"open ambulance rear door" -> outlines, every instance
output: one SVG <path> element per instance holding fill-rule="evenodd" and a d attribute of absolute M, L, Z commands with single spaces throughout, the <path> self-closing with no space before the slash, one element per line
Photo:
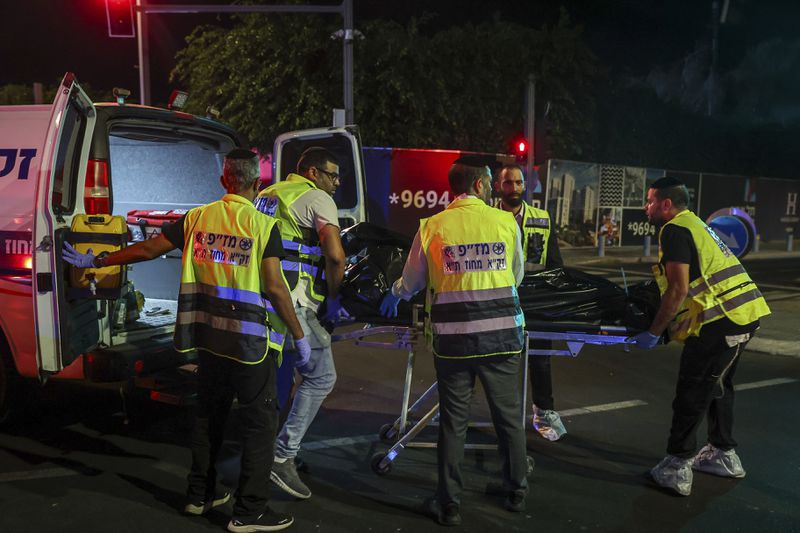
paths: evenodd
<path fill-rule="evenodd" d="M 84 212 L 83 195 L 87 163 L 96 116 L 96 111 L 91 101 L 79 86 L 74 74 L 67 73 L 60 85 L 53 104 L 50 122 L 44 142 L 41 163 L 37 180 L 34 211 L 33 266 L 34 313 L 37 341 L 37 358 L 40 374 L 58 373 L 83 353 L 94 348 L 99 341 L 97 301 L 85 301 L 78 305 L 69 304 L 64 296 L 64 273 L 67 265 L 62 261 L 62 245 L 73 215 Z"/>
<path fill-rule="evenodd" d="M 296 166 L 300 156 L 305 149 L 314 146 L 322 147 L 332 152 L 337 158 L 339 163 L 340 185 L 334 196 L 338 211 L 340 227 L 342 229 L 367 220 L 366 201 L 366 186 L 360 137 L 356 126 L 348 126 L 341 128 L 322 128 L 290 132 L 280 135 L 274 143 L 273 156 L 275 181 L 282 181 L 291 173 L 296 172 Z"/>

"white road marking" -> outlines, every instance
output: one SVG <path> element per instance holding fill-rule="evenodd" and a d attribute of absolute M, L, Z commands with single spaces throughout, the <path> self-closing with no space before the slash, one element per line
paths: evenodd
<path fill-rule="evenodd" d="M 776 379 L 765 380 L 754 382 L 735 385 L 734 388 L 735 391 L 740 391 L 771 386 L 784 384 L 797 382 L 798 380 L 790 378 L 774 378 Z"/>
<path fill-rule="evenodd" d="M 60 467 L 56 467 L 54 468 L 49 468 L 36 470 L 2 473 L 0 473 L 0 483 L 30 480 L 72 476 L 82 474 L 76 470 Z"/>
<path fill-rule="evenodd" d="M 630 401 L 625 401 L 594 405 L 559 411 L 559 414 L 563 417 L 570 417 L 614 410 L 640 406 L 647 405 L 646 402 L 639 400 L 628 400 Z"/>
<path fill-rule="evenodd" d="M 0 483 L 82 475 L 81 472 L 71 469 L 58 467 L 37 470 L 0 473 Z M 334 438 L 304 443 L 301 448 L 305 451 L 314 451 L 338 447 L 342 447 L 375 442 L 377 438 L 376 433 L 351 437 Z M 561 417 L 570 417 L 648 405 L 647 403 L 641 400 L 630 400 L 618 402 L 606 403 L 559 411 Z M 739 384 L 734 387 L 736 391 L 740 391 L 779 385 L 798 382 L 798 379 L 786 378 L 776 378 L 754 382 Z M 182 476 L 186 474 L 186 469 L 173 464 L 159 461 L 152 466 L 157 469 Z"/>
<path fill-rule="evenodd" d="M 328 439 L 320 441 L 307 442 L 302 444 L 302 449 L 311 451 L 335 447 L 341 447 L 364 443 L 369 443 L 377 440 L 377 433 L 371 433 L 373 434 L 352 437 L 348 437 Z"/>

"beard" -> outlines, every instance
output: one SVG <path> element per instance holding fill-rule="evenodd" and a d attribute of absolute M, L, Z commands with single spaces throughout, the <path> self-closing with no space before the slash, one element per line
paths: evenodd
<path fill-rule="evenodd" d="M 507 195 L 502 195 L 501 197 L 503 202 L 507 205 L 514 208 L 518 207 L 523 203 L 522 195 L 515 196 Z"/>

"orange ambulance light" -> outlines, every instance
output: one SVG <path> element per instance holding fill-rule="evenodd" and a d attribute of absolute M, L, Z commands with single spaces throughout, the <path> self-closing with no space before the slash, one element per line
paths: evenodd
<path fill-rule="evenodd" d="M 108 162 L 104 160 L 89 160 L 87 169 L 84 192 L 84 207 L 87 214 L 106 214 L 110 213 L 109 177 L 108 166 Z"/>
<path fill-rule="evenodd" d="M 23 263 L 23 268 L 27 270 L 32 270 L 32 256 L 28 256 L 24 258 Z"/>

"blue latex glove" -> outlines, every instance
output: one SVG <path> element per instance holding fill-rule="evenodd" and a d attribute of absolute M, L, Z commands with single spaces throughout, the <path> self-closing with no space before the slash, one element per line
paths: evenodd
<path fill-rule="evenodd" d="M 295 350 L 297 356 L 295 362 L 295 367 L 301 368 L 305 366 L 309 361 L 311 356 L 311 348 L 307 336 L 302 337 L 304 338 L 294 340 Z"/>
<path fill-rule="evenodd" d="M 63 252 L 62 256 L 65 261 L 74 266 L 80 268 L 94 268 L 94 261 L 96 257 L 90 248 L 86 254 L 80 253 L 67 242 L 64 242 Z"/>
<path fill-rule="evenodd" d="M 402 299 L 398 296 L 393 295 L 391 288 L 386 294 L 382 300 L 380 306 L 380 312 L 382 316 L 389 318 L 393 318 L 397 317 L 398 312 L 397 311 L 399 302 Z"/>
<path fill-rule="evenodd" d="M 646 330 L 625 340 L 628 343 L 635 344 L 638 348 L 645 349 L 651 349 L 656 346 L 661 336 L 654 335 Z"/>
<path fill-rule="evenodd" d="M 341 300 L 341 295 L 337 295 L 335 298 L 327 300 L 325 313 L 321 320 L 323 322 L 336 322 L 341 319 L 349 316 L 343 306 Z"/>

